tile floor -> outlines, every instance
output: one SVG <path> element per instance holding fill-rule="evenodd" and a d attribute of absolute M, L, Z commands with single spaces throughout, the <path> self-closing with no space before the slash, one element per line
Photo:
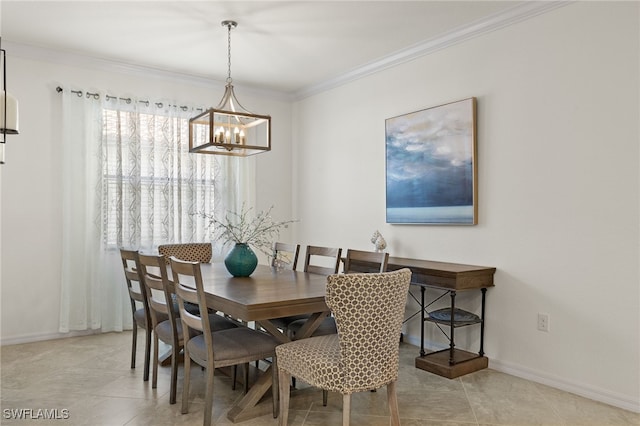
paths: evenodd
<path fill-rule="evenodd" d="M 192 391 L 189 414 L 180 414 L 181 378 L 178 384 L 178 405 L 168 404 L 169 368 L 161 366 L 157 390 L 151 389 L 151 383 L 142 381 L 143 342 L 139 341 L 137 369 L 129 369 L 131 331 L 1 347 L 1 424 L 14 425 L 152 425 L 202 425 L 204 385 L 202 369 L 193 368 Z M 402 343 L 401 348 L 401 362 L 398 392 L 401 419 L 404 426 L 519 425 L 640 425 L 640 414 L 629 412 L 492 370 L 483 370 L 451 381 L 412 367 L 417 347 Z M 321 391 L 298 383 L 298 389 L 292 391 L 289 425 L 304 426 L 331 426 L 341 424 L 341 395 L 330 394 L 328 407 L 322 407 Z M 352 398 L 352 426 L 389 425 L 385 390 L 355 394 Z M 228 377 L 219 374 L 215 386 L 214 421 L 216 425 L 229 425 L 225 412 L 241 395 L 241 386 L 232 392 Z M 277 425 L 271 414 L 238 424 L 250 426 Z M 18 409 L 32 409 L 29 420 L 11 418 Z M 50 414 L 69 418 L 54 420 L 38 419 L 46 408 Z"/>

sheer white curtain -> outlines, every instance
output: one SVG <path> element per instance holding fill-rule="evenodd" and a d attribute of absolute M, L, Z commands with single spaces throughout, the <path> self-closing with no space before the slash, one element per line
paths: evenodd
<path fill-rule="evenodd" d="M 128 298 L 118 248 L 125 247 L 154 252 L 158 244 L 176 242 L 210 241 L 210 231 L 205 220 L 198 213 L 203 212 L 223 215 L 226 210 L 235 209 L 244 202 L 252 206 L 255 198 L 254 162 L 250 159 L 240 159 L 188 153 L 188 119 L 193 113 L 166 103 L 144 102 L 107 96 L 102 93 L 92 96 L 65 90 L 63 94 L 63 254 L 60 331 L 99 329 L 103 331 L 118 331 L 130 328 L 132 324 Z M 222 251 L 217 247 L 216 253 L 220 256 Z"/>

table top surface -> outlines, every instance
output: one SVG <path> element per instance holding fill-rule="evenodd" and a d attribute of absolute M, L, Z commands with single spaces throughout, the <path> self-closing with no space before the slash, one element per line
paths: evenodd
<path fill-rule="evenodd" d="M 279 317 L 324 311 L 328 310 L 325 301 L 326 282 L 327 276 L 274 268 L 269 266 L 259 265 L 250 277 L 233 277 L 226 269 L 223 263 L 203 263 L 201 267 L 204 288 L 207 298 L 208 306 L 247 321 L 261 320 Z"/>

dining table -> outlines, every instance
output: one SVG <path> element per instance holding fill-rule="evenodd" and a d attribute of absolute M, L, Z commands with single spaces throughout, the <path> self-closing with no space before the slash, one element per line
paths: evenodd
<path fill-rule="evenodd" d="M 255 271 L 248 277 L 234 277 L 227 270 L 223 263 L 201 263 L 201 271 L 207 306 L 233 318 L 247 322 L 253 322 L 283 343 L 290 342 L 290 337 L 270 321 L 275 318 L 287 316 L 307 314 L 309 317 L 300 331 L 296 333 L 296 339 L 309 337 L 330 313 L 325 301 L 327 276 L 262 265 L 258 265 Z M 272 403 L 259 403 L 272 386 L 271 364 L 262 372 L 244 397 L 228 411 L 227 416 L 234 423 L 243 421 L 272 412 Z"/>

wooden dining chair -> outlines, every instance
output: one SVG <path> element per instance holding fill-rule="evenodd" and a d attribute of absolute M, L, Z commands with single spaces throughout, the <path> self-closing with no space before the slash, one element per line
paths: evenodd
<path fill-rule="evenodd" d="M 365 272 L 385 272 L 387 268 L 389 254 L 385 252 L 374 252 L 349 249 L 346 256 L 344 267 L 344 273 Z"/>
<path fill-rule="evenodd" d="M 121 258 L 128 292 L 131 306 L 133 326 L 132 337 L 131 368 L 135 368 L 137 344 L 138 327 L 145 330 L 145 348 L 143 378 L 144 381 L 148 381 L 149 377 L 150 352 L 152 328 L 151 320 L 144 286 L 141 279 L 136 265 L 138 257 L 138 251 L 120 248 Z"/>
<path fill-rule="evenodd" d="M 273 255 L 272 256 L 271 266 L 283 269 L 296 270 L 300 248 L 300 244 L 290 244 L 279 242 L 274 242 L 272 248 Z"/>
<path fill-rule="evenodd" d="M 164 257 L 167 265 L 170 263 L 170 257 L 173 256 L 178 259 L 184 261 L 208 263 L 212 260 L 212 243 L 175 243 L 173 244 L 163 244 L 158 246 L 158 253 Z M 197 305 L 187 303 L 187 309 L 194 314 L 198 314 L 199 312 Z M 210 313 L 215 313 L 215 311 L 210 311 Z"/>
<path fill-rule="evenodd" d="M 329 391 L 340 392 L 343 396 L 343 426 L 348 426 L 350 421 L 351 393 L 373 390 L 386 385 L 390 414 L 390 422 L 392 426 L 400 425 L 396 388 L 399 364 L 399 339 L 412 272 L 406 268 L 397 271 L 381 273 L 362 273 L 330 275 L 327 279 L 326 302 L 335 317 L 339 333 L 299 340 L 277 346 L 276 351 L 279 366 L 280 404 L 279 426 L 287 426 L 290 393 L 289 380 L 294 376 L 313 386 Z"/>
<path fill-rule="evenodd" d="M 145 289 L 151 319 L 154 338 L 154 345 L 152 375 L 152 389 L 157 388 L 157 381 L 159 357 L 159 340 L 172 347 L 171 356 L 171 367 L 170 404 L 175 404 L 176 399 L 177 376 L 179 355 L 183 347 L 184 337 L 177 304 L 173 303 L 174 297 L 173 287 L 169 280 L 167 272 L 167 266 L 163 256 L 138 254 L 138 266 Z M 237 324 L 219 315 L 209 314 L 208 319 L 212 330 L 214 331 L 237 327 Z"/>
<path fill-rule="evenodd" d="M 277 363 L 275 355 L 275 347 L 280 343 L 276 338 L 266 333 L 246 327 L 238 327 L 214 332 L 207 321 L 203 321 L 201 317 L 192 314 L 185 309 L 185 302 L 198 304 L 201 312 L 207 312 L 207 305 L 200 265 L 196 262 L 184 262 L 172 257 L 170 262 L 178 303 L 184 338 L 184 380 L 182 400 L 182 414 L 188 413 L 190 378 L 190 359 L 206 369 L 206 387 L 204 421 L 204 426 L 210 426 L 213 413 L 214 369 L 221 367 L 243 365 L 247 368 L 249 362 L 270 358 L 272 359 L 272 381 L 273 415 L 275 419 L 278 414 L 278 390 Z M 200 331 L 198 335 L 192 336 L 191 330 Z"/>
<path fill-rule="evenodd" d="M 348 249 L 344 269 L 344 273 L 364 272 L 386 272 L 389 254 L 381 252 L 373 252 Z M 329 316 L 323 320 L 319 327 L 314 332 L 311 336 L 316 336 L 334 334 L 338 331 L 333 317 Z M 290 337 L 295 338 L 296 333 L 301 329 L 306 319 L 296 319 L 289 322 L 287 327 Z M 366 262 L 366 267 L 364 264 L 358 262 Z M 339 252 L 338 254 L 338 263 L 339 261 Z M 327 404 L 325 399 L 324 405 Z"/>
<path fill-rule="evenodd" d="M 306 250 L 304 268 L 304 272 L 329 276 L 327 275 L 338 273 L 340 265 L 342 248 L 335 248 L 307 245 Z M 290 324 L 296 321 L 301 325 L 295 329 L 299 330 L 309 316 L 310 315 L 297 315 L 272 319 L 271 322 L 277 327 L 287 332 Z"/>

